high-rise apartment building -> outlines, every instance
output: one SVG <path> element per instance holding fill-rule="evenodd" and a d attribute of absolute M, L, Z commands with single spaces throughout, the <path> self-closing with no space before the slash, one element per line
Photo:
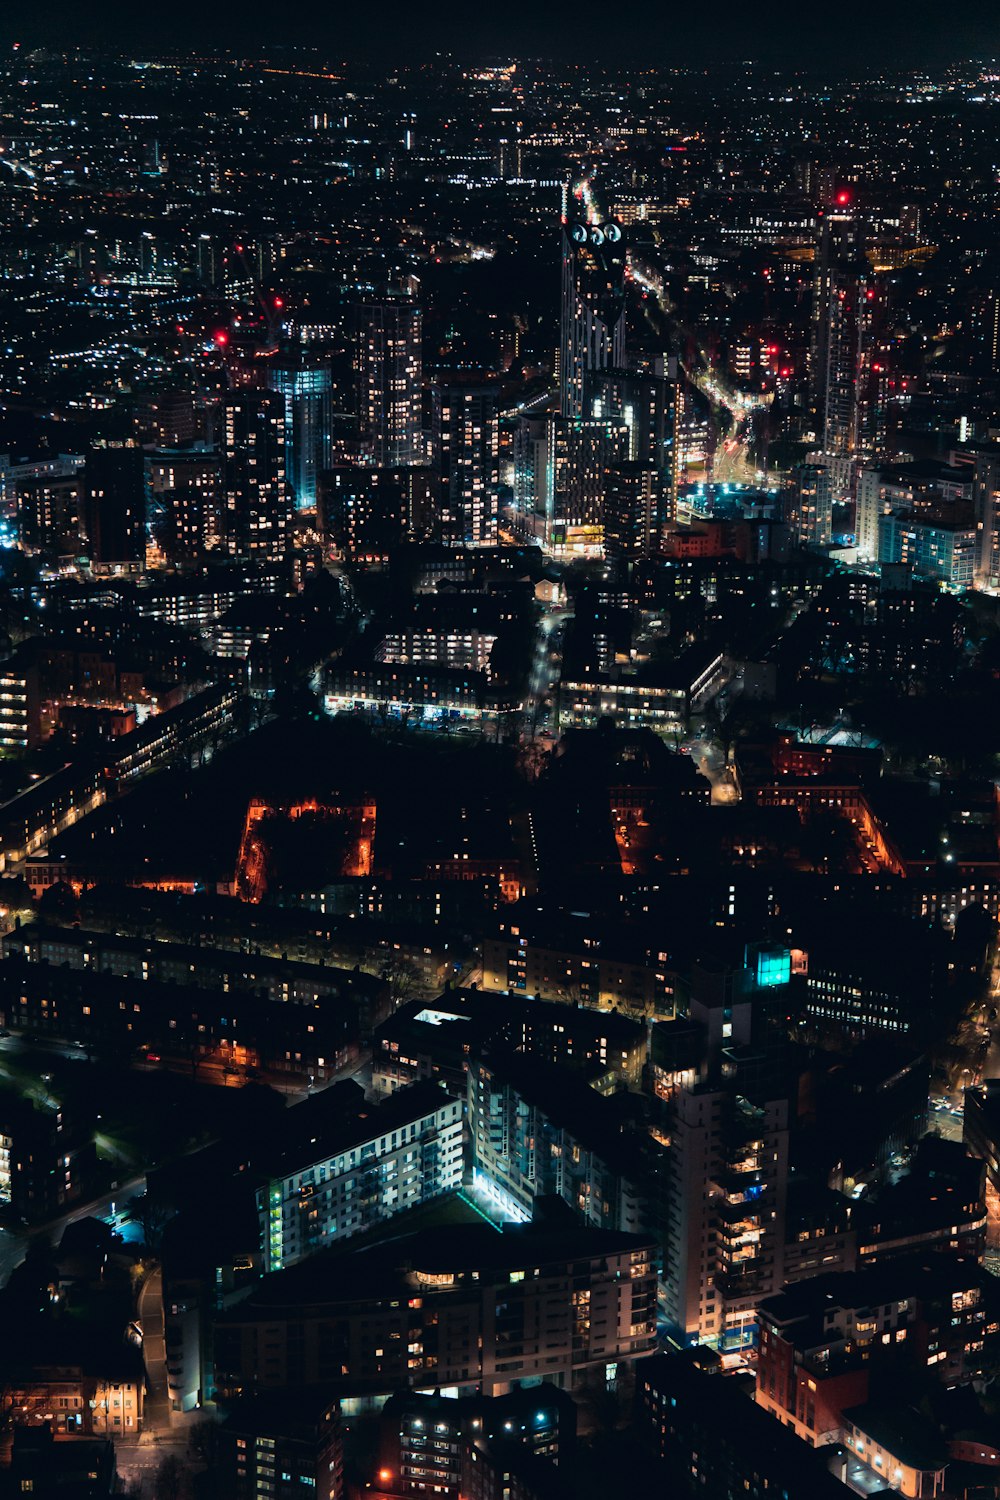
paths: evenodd
<path fill-rule="evenodd" d="M 316 503 L 318 473 L 330 467 L 332 460 L 333 407 L 331 370 L 327 364 L 274 365 L 269 371 L 269 387 L 283 397 L 286 441 L 286 472 L 296 506 L 300 509 L 311 509 Z"/>
<path fill-rule="evenodd" d="M 402 293 L 384 296 L 357 307 L 354 353 L 360 435 L 368 460 L 379 468 L 417 465 L 424 461 L 422 434 L 422 311 L 411 296 Z"/>
<path fill-rule="evenodd" d="M 83 519 L 89 557 L 94 566 L 115 569 L 140 566 L 145 563 L 147 506 L 146 479 L 143 451 L 134 447 L 94 448 L 88 453 L 84 469 L 83 500 Z"/>
<path fill-rule="evenodd" d="M 656 1247 L 652 1238 L 554 1221 L 504 1226 L 501 1231 L 482 1221 L 407 1233 L 354 1251 L 339 1247 L 261 1281 L 246 1297 L 216 1314 L 212 1339 L 214 1375 L 210 1385 L 220 1397 L 349 1379 L 365 1392 L 455 1388 L 458 1394 L 504 1394 L 520 1384 L 549 1380 L 566 1389 L 616 1378 L 627 1363 L 656 1349 Z"/>
<path fill-rule="evenodd" d="M 441 540 L 450 545 L 494 545 L 497 539 L 499 487 L 498 403 L 495 386 L 441 383 L 434 388 L 432 414 L 432 455 L 438 483 L 438 526 Z"/>
<path fill-rule="evenodd" d="M 844 466 L 841 460 L 826 463 L 821 455 L 814 455 L 814 461 L 801 465 L 797 471 L 793 505 L 794 530 L 799 543 L 807 548 L 829 546 L 832 541 L 835 476 L 843 473 Z"/>
<path fill-rule="evenodd" d="M 663 1288 L 667 1319 L 683 1342 L 712 1342 L 724 1347 L 743 1347 L 752 1343 L 758 1299 L 781 1288 L 788 1161 L 788 1106 L 782 1098 L 754 1104 L 725 1082 L 700 1084 L 676 1093 L 672 1123 Z"/>
<path fill-rule="evenodd" d="M 628 436 L 627 460 L 655 470 L 662 476 L 667 493 L 674 499 L 677 479 L 677 380 L 664 369 L 665 361 L 657 357 L 653 371 L 615 368 L 593 373 L 587 379 L 587 419 L 593 421 L 615 420 L 624 423 Z"/>
<path fill-rule="evenodd" d="M 282 558 L 287 550 L 291 509 L 286 472 L 285 404 L 283 396 L 251 388 L 228 391 L 223 404 L 222 423 L 220 538 L 223 550 L 236 557 L 252 560 L 276 560 Z"/>
<path fill-rule="evenodd" d="M 604 504 L 604 546 L 606 555 L 631 560 L 649 558 L 659 551 L 664 529 L 669 523 L 671 507 L 661 471 L 636 462 L 611 466 L 606 474 Z"/>
<path fill-rule="evenodd" d="M 473 1476 L 479 1454 L 476 1446 L 497 1442 L 556 1465 L 570 1458 L 575 1449 L 576 1407 L 571 1396 L 548 1381 L 495 1397 L 473 1396 L 463 1398 L 433 1393 L 399 1392 L 390 1397 L 380 1412 L 379 1485 L 381 1495 L 424 1497 L 452 1500 L 471 1493 Z"/>
<path fill-rule="evenodd" d="M 836 499 L 850 498 L 853 461 L 876 454 L 885 449 L 889 380 L 885 325 L 887 313 L 885 282 L 867 253 L 866 222 L 856 209 L 851 191 L 841 189 L 820 213 L 815 265 L 810 359 L 814 428 L 823 457 L 847 459 L 847 466 L 830 470 Z"/>
<path fill-rule="evenodd" d="M 217 1457 L 218 1473 L 227 1492 L 237 1500 L 298 1500 L 304 1489 L 318 1500 L 339 1500 L 343 1492 L 343 1448 L 339 1402 L 325 1390 L 274 1392 L 235 1403 L 224 1424 Z"/>
<path fill-rule="evenodd" d="M 338 465 L 322 473 L 317 484 L 317 523 L 326 541 L 342 555 L 351 559 L 382 557 L 405 540 L 418 541 L 430 536 L 434 531 L 435 475 L 429 466 L 389 469 L 358 465 Z"/>
<path fill-rule="evenodd" d="M 565 417 L 581 421 L 586 407 L 586 377 L 593 372 L 625 366 L 625 245 L 621 226 L 613 220 L 601 225 L 577 221 L 562 225 L 562 284 L 560 348 L 559 352 L 560 412 Z"/>
<path fill-rule="evenodd" d="M 469 1064 L 467 1106 L 474 1184 L 505 1218 L 524 1221 L 532 1217 L 536 1198 L 551 1195 L 561 1198 L 590 1225 L 635 1233 L 645 1228 L 644 1160 L 638 1146 L 622 1137 L 614 1105 L 589 1087 L 582 1077 L 567 1077 L 557 1065 L 500 1049 Z"/>
<path fill-rule="evenodd" d="M 198 450 L 186 450 L 179 452 L 159 452 L 148 458 L 147 467 L 154 506 L 162 513 L 156 528 L 157 539 L 170 561 L 195 561 L 219 541 L 219 501 L 220 461 L 217 454 Z"/>
<path fill-rule="evenodd" d="M 981 588 L 997 589 L 1000 585 L 1000 450 L 982 452 L 977 455 L 973 496 L 976 540 L 975 578 Z"/>
<path fill-rule="evenodd" d="M 266 1185 L 257 1190 L 257 1205 L 268 1268 L 274 1271 L 446 1191 L 458 1190 L 462 1180 L 462 1104 L 433 1082 L 424 1080 L 394 1094 L 376 1109 L 334 1122 L 333 1128 L 297 1139 L 283 1152 Z"/>

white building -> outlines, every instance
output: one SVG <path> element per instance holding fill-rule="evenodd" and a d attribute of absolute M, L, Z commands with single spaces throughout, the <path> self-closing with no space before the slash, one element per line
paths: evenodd
<path fill-rule="evenodd" d="M 426 1080 L 399 1091 L 385 1101 L 284 1152 L 270 1180 L 257 1190 L 257 1206 L 268 1270 L 279 1270 L 310 1254 L 461 1185 L 463 1172 L 462 1104 L 437 1084 Z"/>

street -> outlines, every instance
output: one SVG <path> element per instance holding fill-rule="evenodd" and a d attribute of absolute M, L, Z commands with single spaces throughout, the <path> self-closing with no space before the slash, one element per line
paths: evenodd
<path fill-rule="evenodd" d="M 524 731 L 529 737 L 553 735 L 555 728 L 555 700 L 560 674 L 562 636 L 565 620 L 565 612 L 550 607 L 542 616 L 537 630 L 533 660 L 522 711 Z"/>

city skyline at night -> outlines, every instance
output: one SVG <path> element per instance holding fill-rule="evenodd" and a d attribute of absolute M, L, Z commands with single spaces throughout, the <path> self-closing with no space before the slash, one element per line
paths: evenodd
<path fill-rule="evenodd" d="M 302 1500 L 600 1500 L 621 1484 L 680 1499 L 999 1499 L 1000 1491 L 1000 401 L 1000 72 L 990 18 L 955 7 L 610 12 L 588 4 L 490 12 L 391 5 L 364 14 L 132 12 L 9 9 L 0 48 L 0 1500 Z"/>

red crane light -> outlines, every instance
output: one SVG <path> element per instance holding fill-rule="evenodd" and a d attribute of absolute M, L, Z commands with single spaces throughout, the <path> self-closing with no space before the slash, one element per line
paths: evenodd
<path fill-rule="evenodd" d="M 220 329 L 215 332 L 214 337 L 214 341 L 217 347 L 221 349 L 227 346 L 229 341 L 229 335 L 226 330 Z"/>
<path fill-rule="evenodd" d="M 281 310 L 284 306 L 284 299 L 279 296 L 275 296 L 273 300 L 273 305 L 276 310 Z"/>

